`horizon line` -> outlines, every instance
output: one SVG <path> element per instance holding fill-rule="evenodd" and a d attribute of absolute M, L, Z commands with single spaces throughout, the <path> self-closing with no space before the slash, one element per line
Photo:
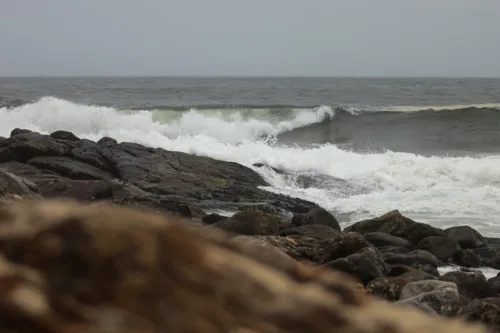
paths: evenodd
<path fill-rule="evenodd" d="M 362 75 L 282 75 L 142 75 L 129 74 L 127 75 L 47 75 L 42 74 L 38 75 L 0 75 L 0 78 L 80 78 L 287 78 L 326 79 L 330 78 L 347 79 L 416 79 L 500 79 L 500 76 L 418 76 L 404 75 L 398 76 Z"/>

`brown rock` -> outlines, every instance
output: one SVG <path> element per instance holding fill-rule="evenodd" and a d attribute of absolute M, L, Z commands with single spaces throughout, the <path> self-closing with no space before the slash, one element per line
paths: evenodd
<path fill-rule="evenodd" d="M 14 175 L 1 169 L 0 170 L 0 198 L 8 199 L 14 196 L 35 198 L 39 198 L 38 190 L 37 186 L 33 183 L 28 180 Z"/>
<path fill-rule="evenodd" d="M 456 240 L 451 239 L 444 237 L 435 236 L 431 236 L 425 238 L 418 243 L 417 247 L 418 249 L 427 251 L 433 254 L 440 260 L 446 263 L 460 251 L 460 246 Z"/>
<path fill-rule="evenodd" d="M 0 265 L 0 325 L 6 332 L 113 332 L 140 333 L 221 332 L 360 333 L 439 333 L 443 332 L 472 333 L 485 332 L 484 328 L 456 321 L 430 317 L 418 311 L 378 301 L 364 294 L 360 287 L 344 274 L 276 258 L 260 256 L 258 251 L 247 251 L 248 244 L 239 244 L 215 228 L 190 227 L 156 214 L 103 205 L 82 206 L 72 203 L 23 201 L 0 207 L 0 245 L 8 263 Z"/>
<path fill-rule="evenodd" d="M 253 236 L 254 235 L 279 235 L 279 217 L 266 214 L 256 211 L 245 211 L 241 212 L 238 212 L 228 219 L 222 220 L 211 225 L 231 233 Z"/>

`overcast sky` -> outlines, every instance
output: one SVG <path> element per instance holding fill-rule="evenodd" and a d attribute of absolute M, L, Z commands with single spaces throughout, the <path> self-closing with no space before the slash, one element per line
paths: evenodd
<path fill-rule="evenodd" d="M 0 0 L 0 75 L 263 75 L 348 76 L 500 76 L 500 0 L 176 0 Z"/>

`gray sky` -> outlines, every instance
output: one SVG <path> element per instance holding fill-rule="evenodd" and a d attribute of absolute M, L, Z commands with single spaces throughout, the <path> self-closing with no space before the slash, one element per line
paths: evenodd
<path fill-rule="evenodd" d="M 0 75 L 271 75 L 344 76 L 500 76 L 500 0 L 176 0 L 0 0 Z"/>

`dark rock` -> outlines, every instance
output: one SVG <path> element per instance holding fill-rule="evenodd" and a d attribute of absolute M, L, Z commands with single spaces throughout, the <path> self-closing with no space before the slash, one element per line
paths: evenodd
<path fill-rule="evenodd" d="M 257 235 L 279 235 L 279 219 L 275 216 L 270 216 L 260 212 L 252 211 L 243 211 L 235 214 L 229 218 L 212 224 L 213 226 L 231 233 L 250 236 Z"/>
<path fill-rule="evenodd" d="M 374 247 L 368 242 L 367 242 L 361 234 L 354 232 L 348 233 L 340 233 L 336 235 L 332 238 L 323 240 L 322 245 L 325 258 L 325 262 L 334 260 L 339 258 L 343 258 L 358 252 L 363 249 L 369 247 Z"/>
<path fill-rule="evenodd" d="M 381 298 L 391 301 L 397 301 L 400 297 L 401 291 L 405 285 L 411 282 L 425 280 L 430 280 L 437 279 L 436 277 L 428 273 L 421 271 L 417 270 L 413 270 L 397 276 L 390 276 L 382 277 L 375 279 L 367 284 L 366 289 L 368 292 Z"/>
<path fill-rule="evenodd" d="M 379 252 L 384 253 L 401 254 L 405 254 L 411 252 L 412 250 L 408 248 L 399 247 L 395 246 L 381 246 L 383 247 L 378 247 Z"/>
<path fill-rule="evenodd" d="M 439 262 L 437 258 L 434 255 L 427 251 L 419 250 L 415 250 L 408 253 L 403 254 L 381 253 L 386 263 L 390 265 L 405 265 L 420 270 L 422 270 L 436 276 L 439 276 L 437 269 Z"/>
<path fill-rule="evenodd" d="M 316 225 L 305 225 L 297 227 L 295 226 L 285 228 L 279 232 L 281 236 L 298 235 L 327 239 L 333 238 L 338 235 L 341 231 L 331 228 L 327 226 L 315 224 Z"/>
<path fill-rule="evenodd" d="M 313 224 L 324 225 L 330 227 L 337 230 L 341 230 L 338 222 L 333 215 L 324 209 L 320 207 L 315 207 L 305 214 L 299 214 L 295 215 L 292 219 L 292 224 L 297 226 L 308 225 L 315 225 Z"/>
<path fill-rule="evenodd" d="M 23 132 L 15 135 L 4 142 L 3 146 L 0 150 L 0 162 L 16 161 L 25 163 L 33 157 L 44 156 L 64 156 L 70 151 L 71 146 L 61 141 L 59 141 L 48 136 L 33 132 Z"/>
<path fill-rule="evenodd" d="M 431 308 L 433 313 L 448 317 L 457 317 L 462 313 L 463 307 L 460 301 L 459 293 L 456 284 L 451 282 L 446 282 L 435 280 L 423 280 L 421 281 L 411 282 L 405 285 L 402 290 L 400 296 L 400 300 L 396 303 L 398 304 L 416 307 L 422 309 Z"/>
<path fill-rule="evenodd" d="M 20 134 L 26 133 L 30 133 L 33 131 L 26 129 L 24 129 L 16 128 L 11 131 L 10 135 L 11 139 L 12 137 L 17 135 Z"/>
<path fill-rule="evenodd" d="M 115 178 L 112 174 L 85 163 L 77 161 L 68 157 L 40 156 L 42 157 L 35 157 L 29 160 L 28 164 L 36 167 L 40 169 L 44 169 L 52 171 L 62 176 L 76 180 L 110 180 Z"/>
<path fill-rule="evenodd" d="M 119 143 L 115 139 L 108 137 L 104 137 L 100 139 L 97 142 L 98 145 L 106 145 L 111 144 L 111 145 Z"/>
<path fill-rule="evenodd" d="M 459 292 L 465 296 L 465 297 L 473 299 L 490 297 L 494 295 L 494 292 L 488 283 L 485 277 L 482 273 L 478 271 L 471 272 L 457 271 L 453 271 L 445 274 L 439 278 L 442 281 L 447 281 L 454 282 L 458 286 Z"/>
<path fill-rule="evenodd" d="M 472 249 L 462 249 L 452 258 L 454 262 L 458 265 L 466 267 L 476 268 L 481 266 L 481 259 L 477 253 Z"/>
<path fill-rule="evenodd" d="M 488 237 L 483 237 L 486 239 L 487 243 L 487 245 L 499 245 L 500 247 L 500 238 Z"/>
<path fill-rule="evenodd" d="M 357 222 L 352 225 L 347 227 L 345 231 L 355 231 L 363 234 L 376 232 L 380 232 L 403 238 L 410 241 L 412 244 L 416 245 L 423 239 L 430 236 L 444 236 L 444 232 L 440 229 L 435 228 L 427 224 L 416 222 L 402 215 L 399 211 L 395 210 L 377 218 Z"/>
<path fill-rule="evenodd" d="M 85 148 L 94 147 L 98 144 L 97 143 L 91 140 L 87 139 L 81 139 L 79 142 L 79 147 L 81 148 Z"/>
<path fill-rule="evenodd" d="M 413 244 L 405 239 L 384 233 L 378 232 L 374 232 L 372 233 L 368 233 L 364 234 L 365 239 L 371 243 L 376 247 L 380 247 L 391 246 L 406 248 L 411 249 L 413 248 Z"/>
<path fill-rule="evenodd" d="M 487 280 L 488 284 L 491 288 L 495 294 L 500 294 L 500 273 L 496 276 Z"/>
<path fill-rule="evenodd" d="M 427 251 L 433 254 L 440 260 L 446 263 L 447 262 L 460 251 L 460 247 L 457 241 L 444 237 L 435 236 L 431 236 L 425 238 L 418 243 L 417 247 L 418 249 Z"/>
<path fill-rule="evenodd" d="M 383 276 L 387 273 L 388 269 L 381 256 L 375 248 L 364 248 L 358 252 L 349 256 L 331 261 L 325 264 L 325 266 L 351 275 L 355 277 L 365 285 L 369 282 L 376 278 Z"/>
<path fill-rule="evenodd" d="M 79 138 L 74 134 L 72 132 L 61 130 L 57 131 L 56 131 L 50 134 L 50 137 L 57 139 L 71 141 L 80 141 L 80 138 Z"/>
<path fill-rule="evenodd" d="M 254 167 L 263 168 L 267 168 L 272 170 L 276 173 L 280 174 L 284 174 L 285 173 L 284 171 L 270 166 L 266 164 L 260 163 L 254 163 L 253 165 Z"/>
<path fill-rule="evenodd" d="M 456 227 L 452 227 L 444 230 L 447 237 L 454 240 L 458 242 L 461 248 L 466 249 L 472 249 L 476 248 L 485 247 L 487 240 L 478 232 L 474 229 L 468 226 L 458 226 Z"/>
<path fill-rule="evenodd" d="M 491 332 L 500 332 L 500 298 L 491 298 L 477 299 L 470 302 L 464 309 L 463 315 L 465 319 L 471 322 L 475 322 L 480 323 L 488 327 Z"/>
<path fill-rule="evenodd" d="M 226 216 L 220 215 L 216 213 L 211 213 L 211 214 L 203 216 L 202 219 L 202 221 L 206 224 L 213 224 L 218 222 L 221 221 L 227 220 L 229 218 Z"/>
<path fill-rule="evenodd" d="M 500 269 L 500 246 L 496 245 L 489 245 L 488 247 L 482 248 L 473 249 L 473 250 L 477 256 L 479 256 L 481 262 L 481 266 L 485 266 L 497 269 Z"/>
<path fill-rule="evenodd" d="M 84 147 L 82 147 L 73 149 L 69 152 L 69 156 L 74 159 L 85 163 L 93 166 L 99 169 L 107 171 L 114 174 L 114 169 L 111 163 L 102 156 L 99 152 L 99 148 L 96 145 L 88 144 Z"/>

